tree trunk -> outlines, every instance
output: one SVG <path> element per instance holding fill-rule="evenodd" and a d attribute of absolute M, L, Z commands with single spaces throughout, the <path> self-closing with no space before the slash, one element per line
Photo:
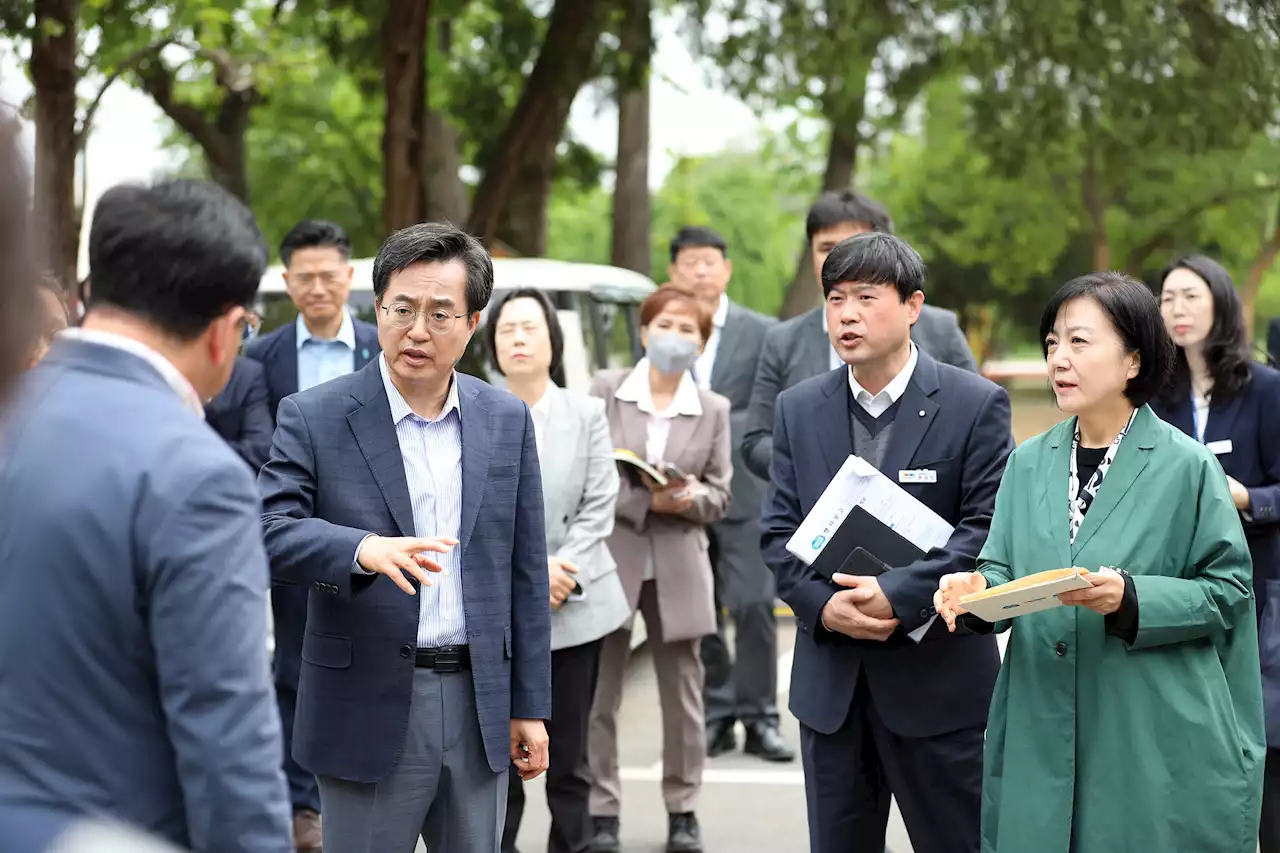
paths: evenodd
<path fill-rule="evenodd" d="M 1112 255 L 1106 218 L 1108 204 L 1103 192 L 1098 174 L 1095 151 L 1091 144 L 1087 152 L 1081 181 L 1082 200 L 1090 221 L 1093 267 L 1095 271 L 1107 271 L 1112 269 Z M 1096 125 L 1090 117 L 1086 117 L 1086 133 L 1091 136 L 1096 130 Z"/>
<path fill-rule="evenodd" d="M 425 51 L 430 9 L 430 0 L 389 0 L 382 26 L 383 76 L 386 100 L 382 146 L 384 191 L 382 218 L 385 231 L 390 232 L 423 221 L 426 213 L 423 176 L 424 146 L 422 138 L 426 105 L 426 72 Z"/>
<path fill-rule="evenodd" d="M 543 255 L 546 244 L 546 205 L 554 172 L 555 154 L 574 96 L 594 71 L 597 44 L 602 33 L 609 6 L 600 0 L 556 0 L 539 56 L 513 112 L 493 153 L 485 157 L 484 175 L 476 192 L 469 220 L 469 231 L 485 240 L 502 239 L 522 254 Z"/>
<path fill-rule="evenodd" d="M 822 192 L 852 188 L 855 178 L 857 154 L 860 141 L 857 125 L 862 113 L 860 108 L 857 112 L 858 120 L 832 122 L 828 158 L 823 181 Z M 811 258 L 811 249 L 807 238 L 800 252 L 795 274 L 784 295 L 779 317 L 785 319 L 801 314 L 819 304 L 821 291 L 820 283 L 816 280 Z"/>
<path fill-rule="evenodd" d="M 652 40 L 650 0 L 625 0 L 625 12 L 620 35 L 620 61 L 622 65 L 617 80 L 619 112 L 611 254 L 611 264 L 650 275 L 652 256 L 650 242 L 651 208 L 648 178 L 650 127 L 650 71 Z"/>
<path fill-rule="evenodd" d="M 30 66 L 35 98 L 35 190 L 34 205 L 37 233 L 43 242 L 45 264 L 68 289 L 76 282 L 82 213 L 76 200 L 76 167 L 79 142 L 77 131 L 77 22 L 81 3 L 77 0 L 39 0 L 35 4 L 35 27 L 32 37 Z"/>
<path fill-rule="evenodd" d="M 470 210 L 469 190 L 459 174 L 463 164 L 460 149 L 460 134 L 443 112 L 431 108 L 430 95 L 432 80 L 427 79 L 424 89 L 426 104 L 424 115 L 423 187 L 426 219 L 433 221 L 445 221 L 464 226 Z M 452 21 L 440 20 L 435 23 L 437 49 L 446 60 L 452 53 Z"/>
<path fill-rule="evenodd" d="M 1275 221 L 1271 228 L 1272 232 L 1260 248 L 1244 279 L 1241 296 L 1244 325 L 1251 341 L 1254 336 L 1256 299 L 1263 279 L 1274 263 L 1280 250 L 1280 200 L 1274 213 Z"/>
<path fill-rule="evenodd" d="M 174 95 L 175 75 L 160 58 L 159 49 L 152 56 L 138 63 L 137 76 L 140 84 L 170 120 L 191 137 L 202 152 L 212 180 L 247 204 L 249 200 L 249 189 L 246 139 L 253 108 L 263 101 L 250 76 L 244 73 L 242 65 L 218 51 L 200 51 L 196 51 L 214 64 L 216 81 L 221 97 L 212 121 L 204 109 L 194 104 L 179 100 Z"/>

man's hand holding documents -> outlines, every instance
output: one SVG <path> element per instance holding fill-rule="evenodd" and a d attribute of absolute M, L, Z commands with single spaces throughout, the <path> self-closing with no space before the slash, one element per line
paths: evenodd
<path fill-rule="evenodd" d="M 885 640 L 897 626 L 898 620 L 875 575 L 885 570 L 901 568 L 925 556 L 931 550 L 944 547 L 955 529 L 944 519 L 862 458 L 850 455 L 786 545 L 787 550 L 816 571 L 848 589 L 836 592 L 822 614 L 827 628 L 860 639 Z M 931 618 L 908 635 L 919 643 L 935 619 Z"/>

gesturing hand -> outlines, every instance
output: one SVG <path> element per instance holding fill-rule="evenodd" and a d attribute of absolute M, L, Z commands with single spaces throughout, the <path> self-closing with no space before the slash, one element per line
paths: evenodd
<path fill-rule="evenodd" d="M 529 781 L 544 772 L 548 766 L 548 737 L 543 720 L 512 719 L 510 723 L 510 756 L 519 774 L 524 781 Z"/>
<path fill-rule="evenodd" d="M 1081 606 L 1105 616 L 1117 611 L 1123 599 L 1125 587 L 1123 575 L 1113 571 L 1086 572 L 1081 576 L 1092 584 L 1091 588 L 1062 593 L 1058 597 L 1060 602 L 1065 605 Z"/>
<path fill-rule="evenodd" d="M 550 589 L 550 604 L 553 610 L 559 608 L 578 583 L 572 576 L 580 571 L 572 562 L 553 556 L 548 557 Z"/>
<path fill-rule="evenodd" d="M 360 545 L 356 558 L 357 564 L 367 571 L 387 576 L 407 594 L 414 595 L 417 591 L 405 576 L 406 572 L 425 586 L 431 585 L 428 573 L 443 571 L 442 567 L 423 552 L 445 553 L 458 544 L 457 540 L 451 538 L 385 537 L 375 535 L 367 538 Z"/>
<path fill-rule="evenodd" d="M 828 630 L 841 633 L 852 638 L 880 641 L 886 640 L 900 624 L 898 619 L 881 619 L 869 615 L 860 608 L 876 598 L 877 591 L 867 587 L 839 590 L 828 600 L 821 613 L 821 622 Z"/>
<path fill-rule="evenodd" d="M 986 589 L 987 583 L 986 577 L 977 572 L 945 574 L 940 580 L 939 588 L 934 595 L 934 607 L 946 623 L 949 632 L 954 632 L 956 619 L 961 614 L 967 612 L 959 602 L 960 597 Z"/>

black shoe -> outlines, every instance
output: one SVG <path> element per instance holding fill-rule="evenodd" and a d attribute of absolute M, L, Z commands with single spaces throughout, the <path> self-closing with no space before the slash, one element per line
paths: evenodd
<path fill-rule="evenodd" d="M 699 825 L 694 812 L 669 815 L 669 831 L 666 849 L 667 853 L 702 853 L 702 848 Z"/>
<path fill-rule="evenodd" d="M 737 744 L 734 720 L 717 720 L 708 724 L 706 729 L 707 749 L 707 756 L 713 758 L 736 750 Z"/>
<path fill-rule="evenodd" d="M 789 762 L 794 760 L 794 752 L 782 737 L 776 725 L 764 722 L 754 722 L 746 726 L 746 738 L 744 748 L 746 754 L 755 755 L 767 761 L 776 762 Z"/>
<path fill-rule="evenodd" d="M 620 826 L 618 817 L 597 817 L 592 817 L 593 825 L 593 836 L 589 846 L 591 853 L 620 853 L 619 830 Z"/>

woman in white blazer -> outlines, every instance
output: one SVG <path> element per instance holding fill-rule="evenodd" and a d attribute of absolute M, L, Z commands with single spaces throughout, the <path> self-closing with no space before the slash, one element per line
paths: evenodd
<path fill-rule="evenodd" d="M 588 807 L 590 779 L 587 763 L 587 730 L 603 638 L 621 627 L 630 616 L 630 607 L 606 541 L 613 529 L 619 480 L 603 401 L 563 390 L 563 334 L 550 298 L 534 288 L 509 291 L 492 307 L 485 335 L 494 367 L 507 379 L 508 390 L 528 404 L 533 418 L 542 482 L 549 563 L 552 617 L 552 718 L 547 725 L 551 751 L 545 791 L 551 816 L 547 853 L 582 853 L 588 849 L 592 828 Z M 523 784 L 513 768 L 502 847 L 503 853 L 513 853 L 524 804 Z"/>

